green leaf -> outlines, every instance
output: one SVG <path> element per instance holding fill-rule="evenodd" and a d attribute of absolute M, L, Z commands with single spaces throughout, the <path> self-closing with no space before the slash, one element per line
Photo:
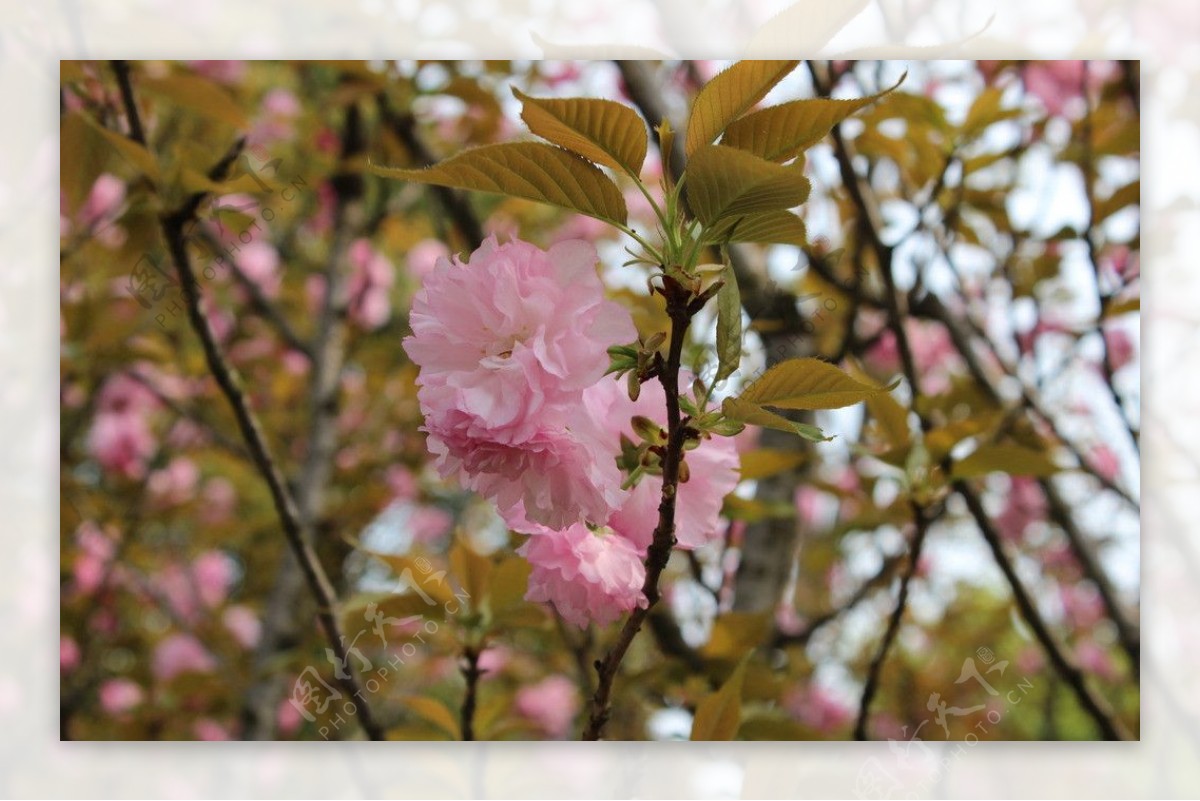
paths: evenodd
<path fill-rule="evenodd" d="M 908 410 L 896 401 L 890 393 L 881 392 L 869 395 L 865 400 L 869 414 L 877 423 L 885 441 L 890 447 L 902 447 L 908 445 L 911 439 L 911 433 L 908 421 Z M 862 382 L 867 376 L 857 364 L 851 363 L 851 375 Z"/>
<path fill-rule="evenodd" d="M 776 57 L 781 54 L 801 53 L 814 55 L 868 5 L 869 0 L 840 0 L 834 3 L 827 0 L 799 0 L 771 18 L 754 33 L 746 49 L 747 53 L 761 57 Z"/>
<path fill-rule="evenodd" d="M 161 96 L 180 106 L 191 109 L 205 116 L 219 121 L 238 129 L 242 129 L 248 127 L 248 121 L 242 109 L 230 94 L 209 80 L 197 76 L 187 75 L 173 75 L 160 78 L 143 77 L 139 83 L 147 91 Z"/>
<path fill-rule="evenodd" d="M 400 699 L 402 705 L 426 722 L 431 724 L 455 740 L 461 739 L 461 731 L 458 719 L 446 706 L 435 698 L 411 695 Z"/>
<path fill-rule="evenodd" d="M 941 462 L 959 442 L 993 428 L 1003 417 L 999 412 L 976 412 L 973 416 L 953 421 L 932 429 L 924 434 L 924 443 L 933 462 Z"/>
<path fill-rule="evenodd" d="M 1131 297 L 1109 303 L 1104 310 L 1104 315 L 1105 319 L 1109 319 L 1123 315 L 1128 313 L 1140 311 L 1140 295 Z"/>
<path fill-rule="evenodd" d="M 980 133 L 993 124 L 1008 119 L 1020 116 L 1020 110 L 1016 109 L 1001 110 L 1001 104 L 1004 91 L 997 87 L 989 87 L 980 93 L 969 110 L 960 129 L 960 135 L 964 138 L 970 138 Z"/>
<path fill-rule="evenodd" d="M 514 87 L 513 94 L 523 102 L 522 118 L 534 134 L 595 162 L 619 171 L 624 170 L 635 176 L 640 173 L 648 147 L 648 135 L 643 121 L 632 108 L 612 100 L 577 98 L 558 99 L 554 98 L 541 99 L 530 97 Z"/>
<path fill-rule="evenodd" d="M 404 554 L 389 554 L 363 549 L 364 552 L 388 565 L 402 581 L 408 583 L 403 588 L 419 595 L 425 595 L 444 606 L 456 603 L 453 590 L 446 578 L 445 571 L 438 569 L 423 557 Z"/>
<path fill-rule="evenodd" d="M 758 425 L 796 434 L 809 441 L 818 442 L 829 441 L 833 438 L 826 437 L 821 429 L 815 426 L 789 420 L 756 404 L 735 398 L 726 398 L 722 405 L 722 411 L 728 417 L 753 425 Z"/>
<path fill-rule="evenodd" d="M 842 408 L 862 401 L 873 394 L 890 391 L 894 387 L 882 388 L 857 381 L 835 366 L 816 358 L 790 359 L 772 367 L 739 395 L 741 401 L 784 409 L 799 409 L 810 410 Z"/>
<path fill-rule="evenodd" d="M 747 60 L 736 63 L 717 75 L 699 91 L 693 103 L 688 123 L 684 150 L 689 157 L 703 146 L 710 144 L 718 138 L 727 126 L 759 102 L 777 83 L 798 66 L 799 61 L 768 61 Z"/>
<path fill-rule="evenodd" d="M 718 368 L 713 383 L 722 381 L 733 373 L 739 366 L 742 354 L 743 341 L 741 300 L 736 276 L 731 266 L 727 263 L 722 275 L 723 284 L 717 295 L 717 310 L 716 347 L 718 358 Z"/>
<path fill-rule="evenodd" d="M 720 144 L 751 153 L 769 161 L 780 162 L 792 159 L 820 141 L 838 124 L 857 111 L 895 90 L 905 78 L 903 76 L 895 85 L 879 93 L 867 97 L 847 100 L 821 98 L 798 100 L 769 107 L 752 113 L 730 124 Z"/>
<path fill-rule="evenodd" d="M 1092 217 L 1093 224 L 1099 224 L 1117 212 L 1131 205 L 1137 205 L 1140 201 L 1140 180 L 1136 180 L 1117 189 L 1108 198 L 1096 200 L 1093 210 Z"/>
<path fill-rule="evenodd" d="M 740 476 L 742 480 L 756 480 L 772 476 L 797 467 L 807 461 L 807 455 L 799 451 L 789 451 L 766 448 L 759 448 L 742 454 L 740 460 Z"/>
<path fill-rule="evenodd" d="M 222 195 L 235 193 L 258 194 L 271 191 L 278 186 L 278 182 L 261 179 L 254 175 L 243 174 L 229 180 L 220 182 L 214 181 L 206 175 L 190 167 L 184 167 L 179 174 L 180 185 L 189 192 L 206 192 L 215 195 Z"/>
<path fill-rule="evenodd" d="M 494 612 L 500 612 L 524 604 L 524 595 L 526 594 L 531 567 L 528 561 L 518 556 L 510 556 L 499 563 L 492 572 L 490 601 Z"/>
<path fill-rule="evenodd" d="M 697 706 L 690 738 L 693 741 L 728 741 L 734 739 L 741 721 L 741 698 L 747 660 L 743 659 L 718 690 L 702 699 Z"/>
<path fill-rule="evenodd" d="M 113 146 L 123 158 L 152 181 L 157 184 L 161 182 L 161 173 L 156 158 L 148 149 L 124 135 L 104 127 L 87 115 L 80 115 L 83 120 Z"/>
<path fill-rule="evenodd" d="M 810 184 L 800 170 L 768 161 L 749 153 L 720 145 L 708 145 L 697 151 L 688 162 L 686 188 L 689 204 L 702 224 L 715 227 L 718 222 L 761 212 L 781 211 L 800 205 L 809 196 Z"/>
<path fill-rule="evenodd" d="M 426 169 L 402 169 L 371 165 L 371 171 L 381 176 L 461 189 L 497 193 L 562 207 L 604 220 L 624 225 L 628 216 L 625 201 L 619 189 L 601 170 L 581 157 L 556 146 L 534 142 L 517 142 L 483 146 L 466 150 Z"/>
<path fill-rule="evenodd" d="M 730 611 L 719 614 L 713 621 L 708 642 L 700 648 L 700 655 L 706 660 L 734 663 L 745 660 L 754 649 L 765 640 L 770 633 L 774 623 L 773 615 L 768 612 L 738 612 Z"/>
<path fill-rule="evenodd" d="M 1002 472 L 1012 475 L 1042 477 L 1053 475 L 1061 470 L 1043 451 L 1014 444 L 988 444 L 980 446 L 965 458 L 956 462 L 951 469 L 951 479 L 962 479 L 982 476 L 995 472 Z"/>
<path fill-rule="evenodd" d="M 802 247 L 807 244 L 806 228 L 804 223 L 796 214 L 786 211 L 773 211 L 737 217 L 727 218 L 711 228 L 706 228 L 701 235 L 701 240 L 705 243 L 749 242 L 793 245 Z"/>
<path fill-rule="evenodd" d="M 414 592 L 397 594 L 379 593 L 366 593 L 357 595 L 345 600 L 339 609 L 340 620 L 344 629 L 353 633 L 371 625 L 376 614 L 386 619 L 403 620 L 409 618 L 416 618 L 439 621 L 444 619 L 444 605 L 436 602 L 432 605 L 420 595 Z M 390 624 L 383 628 L 388 637 L 402 638 L 402 634 L 394 632 Z M 375 608 L 371 616 L 366 615 L 367 608 L 373 604 Z"/>
<path fill-rule="evenodd" d="M 490 559 L 477 553 L 465 543 L 458 541 L 452 546 L 449 556 L 451 572 L 466 591 L 473 609 L 479 609 L 488 590 L 493 566 Z"/>

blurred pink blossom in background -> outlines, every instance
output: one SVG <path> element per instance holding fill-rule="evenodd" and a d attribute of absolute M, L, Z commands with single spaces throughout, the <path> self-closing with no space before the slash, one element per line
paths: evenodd
<path fill-rule="evenodd" d="M 578 691 L 573 682 L 564 676 L 555 675 L 546 678 L 535 684 L 527 685 L 518 690 L 515 699 L 515 706 L 518 713 L 534 722 L 551 737 L 560 739 L 568 735 L 581 703 Z"/>
<path fill-rule="evenodd" d="M 206 673 L 215 670 L 216 662 L 213 656 L 196 638 L 188 634 L 177 633 L 166 636 L 156 647 L 153 656 L 153 672 L 158 679 L 165 682 L 179 675 L 190 672 Z"/>
<path fill-rule="evenodd" d="M 121 678 L 107 680 L 99 688 L 99 698 L 101 706 L 107 714 L 119 715 L 129 711 L 141 704 L 144 698 L 144 693 L 141 687 L 131 680 Z"/>

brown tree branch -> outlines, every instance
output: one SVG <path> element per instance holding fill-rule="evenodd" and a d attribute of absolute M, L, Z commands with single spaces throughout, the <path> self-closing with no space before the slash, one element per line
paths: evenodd
<path fill-rule="evenodd" d="M 1048 627 L 1022 585 L 1003 549 L 1000 540 L 978 498 L 966 481 L 955 481 L 952 486 L 966 501 L 1002 572 L 1008 580 L 1019 609 L 1063 680 L 1073 688 L 1082 706 L 1096 722 L 1104 735 L 1111 739 L 1127 739 L 1120 723 L 1099 699 L 1087 687 L 1082 674 L 1067 658 L 1050 633 Z M 896 312 L 894 283 L 890 280 L 891 248 L 884 243 L 879 234 L 879 211 L 866 197 L 853 166 L 849 148 L 841 134 L 839 125 L 832 132 L 839 169 L 852 201 L 858 213 L 861 231 L 875 249 L 887 287 L 888 298 L 883 299 L 903 358 L 907 338 Z M 916 372 L 909 359 L 901 359 L 915 398 L 918 390 L 914 382 Z M 820 71 L 810 62 L 814 84 L 822 94 L 828 95 L 828 86 L 823 83 Z M 992 389 L 981 369 L 976 377 L 984 386 Z M 921 414 L 922 428 L 928 430 L 928 423 Z"/>
<path fill-rule="evenodd" d="M 959 480 L 953 483 L 953 488 L 966 502 L 969 510 L 1009 585 L 1016 605 L 1060 677 L 1072 690 L 1081 707 L 1093 720 L 1104 737 L 1111 740 L 1130 740 L 1128 732 L 1103 699 L 1091 690 L 1083 673 L 1066 654 L 1055 638 L 1032 598 L 1017 575 L 1014 566 L 1004 551 L 1000 536 L 993 526 L 977 494 L 967 482 Z"/>
<path fill-rule="evenodd" d="M 667 358 L 659 376 L 666 398 L 667 420 L 667 443 L 662 463 L 663 484 L 658 521 L 646 558 L 646 575 L 642 592 L 646 602 L 632 611 L 622 627 L 616 641 L 603 659 L 596 664 L 597 686 L 590 703 L 589 718 L 583 734 L 583 740 L 598 740 L 610 715 L 611 692 L 620 664 L 649 613 L 660 598 L 659 579 L 668 562 L 674 543 L 676 496 L 684 447 L 687 436 L 679 404 L 679 377 L 682 353 L 693 311 L 688 308 L 688 291 L 669 277 L 665 277 L 663 291 L 666 298 L 666 309 L 671 322 L 671 332 Z"/>
<path fill-rule="evenodd" d="M 1111 352 L 1105 330 L 1105 320 L 1114 295 L 1105 291 L 1099 262 L 1095 213 L 1095 160 L 1093 150 L 1092 102 L 1088 85 L 1090 69 L 1089 62 L 1085 61 L 1083 66 L 1080 91 L 1085 103 L 1085 110 L 1081 125 L 1081 151 L 1080 166 L 1083 177 L 1087 208 L 1087 222 L 1082 236 L 1094 278 L 1098 308 L 1095 329 L 1100 338 L 1101 350 L 1101 366 L 1105 383 L 1118 414 L 1132 442 L 1134 449 L 1140 453 L 1140 433 L 1130 417 L 1123 400 L 1115 385 L 1114 376 L 1115 371 Z"/>
<path fill-rule="evenodd" d="M 907 562 L 901 577 L 897 599 L 878 649 L 869 667 L 854 729 L 854 737 L 858 740 L 869 740 L 868 725 L 871 705 L 878 691 L 883 665 L 898 632 L 907 604 L 910 585 L 917 568 L 930 523 L 926 516 L 926 511 L 918 504 L 912 501 L 911 506 L 916 530 L 908 550 Z"/>
<path fill-rule="evenodd" d="M 473 251 L 480 246 L 484 238 L 482 225 L 465 195 L 451 188 L 435 185 L 428 187 L 439 202 L 467 247 Z M 381 93 L 375 97 L 382 121 L 404 146 L 417 166 L 426 167 L 434 163 L 435 158 L 416 130 L 416 122 L 411 114 L 397 111 L 392 108 L 385 95 Z"/>
<path fill-rule="evenodd" d="M 1049 479 L 1039 479 L 1039 485 L 1047 501 L 1048 516 L 1060 527 L 1079 561 L 1085 575 L 1095 584 L 1109 616 L 1117 628 L 1118 638 L 1129 660 L 1135 678 L 1140 678 L 1140 632 L 1128 619 L 1119 600 L 1116 591 L 1089 544 L 1086 536 L 1075 521 L 1067 504 Z"/>
<path fill-rule="evenodd" d="M 875 575 L 864 581 L 846 601 L 838 606 L 823 612 L 811 618 L 802 630 L 792 634 L 777 631 L 772 641 L 773 647 L 805 646 L 816 631 L 831 622 L 863 601 L 886 580 L 890 583 L 891 578 L 896 568 L 904 559 L 906 554 L 886 557 Z"/>
<path fill-rule="evenodd" d="M 296 488 L 301 535 L 308 544 L 314 542 L 317 524 L 324 509 L 324 500 L 337 444 L 338 397 L 345 358 L 349 271 L 344 261 L 353 225 L 359 222 L 363 189 L 361 175 L 338 171 L 331 181 L 334 191 L 333 233 L 323 272 L 324 292 L 312 343 L 303 349 L 312 362 L 309 387 L 310 413 L 306 453 Z M 247 732 L 253 739 L 267 739 L 272 734 L 279 683 L 266 673 L 273 658 L 296 636 L 296 606 L 304 588 L 296 561 L 288 559 L 281 564 L 264 619 L 263 632 L 254 659 L 262 678 L 248 691 L 242 715 L 248 721 Z M 365 147 L 357 105 L 347 107 L 342 134 L 342 163 L 359 156 Z"/>
<path fill-rule="evenodd" d="M 460 727 L 463 741 L 472 741 L 476 739 L 474 723 L 477 704 L 478 684 L 483 671 L 479 667 L 480 650 L 474 647 L 468 646 L 464 648 L 460 669 L 465 681 L 465 690 L 460 717 Z"/>
<path fill-rule="evenodd" d="M 344 678 L 337 679 L 345 691 L 360 701 L 358 719 L 366 734 L 373 740 L 385 739 L 383 730 L 375 721 L 349 660 L 344 638 L 336 616 L 337 602 L 335 591 L 310 544 L 303 537 L 299 510 L 269 449 L 259 421 L 251 409 L 242 388 L 240 378 L 221 352 L 208 319 L 201 309 L 201 292 L 187 249 L 184 233 L 207 194 L 197 193 L 192 195 L 177 209 L 164 215 L 160 220 L 163 235 L 179 276 L 189 322 L 201 343 L 209 370 L 231 407 L 255 465 L 267 484 L 289 547 L 300 564 L 306 582 L 318 605 L 317 617 L 334 653 L 345 667 Z M 113 62 L 113 68 L 120 86 L 133 140 L 145 147 L 146 142 L 134 96 L 126 62 Z M 240 140 L 210 172 L 211 180 L 222 180 L 241 151 L 245 140 Z"/>

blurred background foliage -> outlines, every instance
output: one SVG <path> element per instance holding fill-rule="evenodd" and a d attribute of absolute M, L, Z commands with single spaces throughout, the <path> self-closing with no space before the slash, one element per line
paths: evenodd
<path fill-rule="evenodd" d="M 369 176 L 368 163 L 419 167 L 470 146 L 522 137 L 512 85 L 534 95 L 600 96 L 632 102 L 647 118 L 683 119 L 690 98 L 722 65 L 706 62 L 144 62 L 129 65 L 148 147 L 134 145 L 113 68 L 103 61 L 61 64 L 61 737 L 73 739 L 361 738 L 352 698 L 327 702 L 336 672 L 273 506 L 189 324 L 158 219 L 197 192 L 208 192 L 186 241 L 224 355 L 240 374 L 279 467 L 307 510 L 306 532 L 341 598 L 339 613 L 373 714 L 393 739 L 463 737 L 464 667 L 481 670 L 472 733 L 482 739 L 574 738 L 593 675 L 590 668 L 610 632 L 567 628 L 549 609 L 522 601 L 526 569 L 489 505 L 439 481 L 428 466 L 411 364 L 400 347 L 411 297 L 438 257 L 469 251 L 492 232 L 545 245 L 571 237 L 595 242 L 614 296 L 628 303 L 644 336 L 667 327 L 637 268 L 620 268 L 629 240 L 596 221 L 520 200 L 451 192 Z M 904 371 L 886 320 L 889 293 L 906 315 L 929 457 L 911 444 L 903 405 L 817 414 L 833 444 L 743 435 L 743 486 L 726 501 L 726 541 L 670 563 L 665 599 L 624 663 L 609 738 L 687 738 L 698 703 L 714 694 L 746 656 L 739 739 L 843 739 L 851 736 L 912 538 L 907 497 L 927 491 L 937 506 L 895 643 L 880 666 L 868 735 L 898 740 L 1091 739 L 1103 734 L 1074 691 L 1083 681 L 1127 731 L 1138 731 L 1139 108 L 1137 65 L 1111 62 L 862 62 L 806 63 L 766 99 L 867 96 L 908 75 L 898 91 L 860 113 L 807 155 L 813 195 L 804 210 L 811 245 L 739 248 L 743 304 L 753 333 L 734 387 L 780 356 L 819 355 L 887 383 Z M 1012 569 L 1072 664 L 1066 671 L 1046 657 L 963 499 L 946 493 L 952 478 L 971 482 Z M 230 177 L 218 184 L 205 176 L 240 136 L 246 141 Z M 973 472 L 941 476 L 938 461 L 984 447 Z M 712 317 L 699 326 L 691 362 L 702 373 Z M 652 225 L 645 199 L 628 186 L 630 218 Z M 344 289 L 346 309 L 329 309 L 329 286 Z M 659 178 L 664 165 L 652 152 L 644 177 Z M 1025 448 L 1015 468 L 998 446 Z"/>

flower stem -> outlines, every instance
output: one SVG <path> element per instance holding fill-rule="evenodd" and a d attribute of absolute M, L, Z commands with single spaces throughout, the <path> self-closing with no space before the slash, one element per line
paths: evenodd
<path fill-rule="evenodd" d="M 692 315 L 688 308 L 688 291 L 669 277 L 664 279 L 663 293 L 667 301 L 667 313 L 671 320 L 671 335 L 666 363 L 659 376 L 666 397 L 667 417 L 667 446 L 662 465 L 663 483 L 658 522 L 646 558 L 646 578 L 642 590 L 646 604 L 634 609 L 623 625 L 616 641 L 602 660 L 596 663 L 598 682 L 590 703 L 589 718 L 583 733 L 583 740 L 599 740 L 610 713 L 612 688 L 621 663 L 638 632 L 660 597 L 659 579 L 667 564 L 674 544 L 676 495 L 686 436 L 679 401 L 679 377 L 682 353 Z"/>

